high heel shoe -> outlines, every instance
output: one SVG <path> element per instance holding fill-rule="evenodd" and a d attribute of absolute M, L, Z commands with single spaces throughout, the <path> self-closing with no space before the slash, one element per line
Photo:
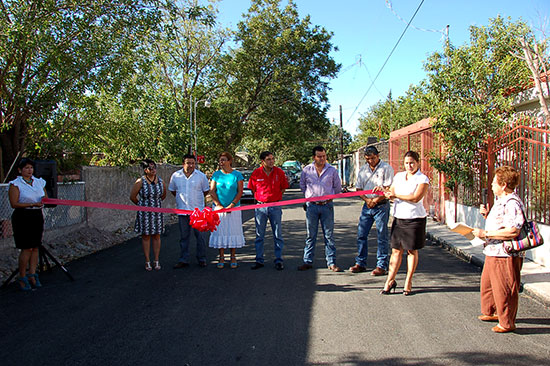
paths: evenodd
<path fill-rule="evenodd" d="M 413 291 L 411 290 L 403 290 L 403 295 L 405 296 L 409 296 L 413 294 Z"/>
<path fill-rule="evenodd" d="M 151 263 L 149 262 L 145 262 L 145 270 L 148 271 L 152 271 Z"/>
<path fill-rule="evenodd" d="M 19 288 L 20 286 L 20 290 L 25 291 L 29 291 L 32 289 L 30 284 L 27 278 L 28 277 L 18 277 L 17 279 L 20 283 Z M 22 283 L 25 286 L 21 286 Z"/>
<path fill-rule="evenodd" d="M 391 292 L 395 293 L 395 292 L 397 285 L 396 281 L 394 279 L 392 283 L 390 286 L 387 290 L 385 289 L 381 290 L 380 293 L 380 294 L 384 295 L 388 295 Z"/>
<path fill-rule="evenodd" d="M 154 261 L 154 269 L 158 271 L 159 270 L 161 269 L 160 262 L 158 261 Z"/>
<path fill-rule="evenodd" d="M 36 288 L 42 287 L 41 283 L 39 280 L 38 274 L 34 273 L 35 274 L 27 274 L 27 279 L 29 279 L 30 284 Z"/>

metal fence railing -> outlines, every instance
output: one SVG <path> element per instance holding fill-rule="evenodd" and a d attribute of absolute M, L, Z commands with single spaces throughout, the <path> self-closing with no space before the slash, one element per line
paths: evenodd
<path fill-rule="evenodd" d="M 521 174 L 520 183 L 516 190 L 518 194 L 526 205 L 528 218 L 546 224 L 550 224 L 550 122 L 540 116 L 529 113 L 518 113 L 513 117 L 498 136 L 488 140 L 471 163 L 471 181 L 460 184 L 456 188 L 456 202 L 468 206 L 477 206 L 487 198 L 491 205 L 494 199 L 491 190 L 491 183 L 496 167 L 504 165 L 510 165 L 516 168 Z M 424 123 L 420 122 L 398 131 L 392 132 L 390 139 L 390 160 L 396 172 L 402 170 L 401 161 L 404 152 L 409 149 L 418 151 L 421 156 L 421 170 L 430 177 L 431 182 L 430 191 L 425 202 L 430 203 L 436 208 L 436 216 L 443 197 L 443 185 L 438 180 L 442 178 L 429 164 L 429 155 L 441 156 L 443 149 L 438 139 L 433 136 L 431 128 Z"/>
<path fill-rule="evenodd" d="M 45 230 L 50 230 L 54 228 L 60 228 L 80 223 L 86 221 L 86 212 L 84 207 L 70 206 L 56 206 L 55 208 L 44 208 L 45 222 Z M 8 195 L 9 184 L 0 184 L 0 238 L 3 238 L 12 236 L 11 217 L 13 210 L 9 204 Z M 58 198 L 70 200 L 85 200 L 85 182 L 73 182 L 71 183 L 58 183 Z"/>
<path fill-rule="evenodd" d="M 531 219 L 546 224 L 550 224 L 550 128 L 550 121 L 530 114 L 518 113 L 513 121 L 499 137 L 489 142 L 486 153 L 489 166 L 487 178 L 487 182 L 492 181 L 491 161 L 494 167 L 505 165 L 510 165 L 516 168 L 520 173 L 520 184 L 516 190 L 524 202 L 527 208 L 527 216 Z"/>

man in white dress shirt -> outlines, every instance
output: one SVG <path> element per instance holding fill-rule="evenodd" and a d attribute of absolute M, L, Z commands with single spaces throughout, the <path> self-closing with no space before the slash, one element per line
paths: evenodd
<path fill-rule="evenodd" d="M 169 190 L 176 198 L 177 209 L 180 209 L 193 211 L 195 208 L 204 209 L 204 199 L 209 191 L 209 183 L 205 174 L 196 169 L 196 160 L 194 155 L 188 154 L 183 156 L 183 168 L 172 174 L 169 185 Z M 178 217 L 181 237 L 180 242 L 181 254 L 178 262 L 173 268 L 184 268 L 189 266 L 189 247 L 191 232 L 193 232 L 196 239 L 197 248 L 196 255 L 200 267 L 206 267 L 207 263 L 206 258 L 206 241 L 203 233 L 191 227 L 189 214 L 179 214 Z"/>
<path fill-rule="evenodd" d="M 353 273 L 366 272 L 368 249 L 367 243 L 369 233 L 373 223 L 376 223 L 377 235 L 377 263 L 370 275 L 377 276 L 386 275 L 389 263 L 388 246 L 389 238 L 388 225 L 390 206 L 388 199 L 382 195 L 369 194 L 359 196 L 364 202 L 359 221 L 357 239 L 358 253 L 355 265 L 348 269 Z M 380 159 L 378 150 L 373 146 L 368 146 L 365 150 L 365 158 L 367 163 L 359 170 L 356 186 L 358 190 L 371 190 L 375 187 L 382 187 L 389 188 L 393 182 L 394 170 L 390 165 Z"/>

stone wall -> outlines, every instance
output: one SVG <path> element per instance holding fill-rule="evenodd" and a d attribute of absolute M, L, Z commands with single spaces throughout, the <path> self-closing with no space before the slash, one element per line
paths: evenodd
<path fill-rule="evenodd" d="M 138 167 L 119 168 L 117 167 L 97 167 L 91 166 L 82 168 L 82 177 L 86 184 L 86 200 L 94 202 L 106 202 L 120 204 L 133 204 L 129 199 L 130 191 L 136 180 L 143 174 L 143 170 Z M 92 228 L 111 231 L 124 230 L 133 230 L 133 228 L 136 212 L 130 211 L 109 210 L 98 208 L 87 208 L 87 225 Z M 157 170 L 158 176 L 163 179 L 167 187 L 172 173 L 181 168 L 181 166 L 167 165 L 158 165 Z M 163 207 L 175 208 L 175 198 L 168 192 L 166 199 L 163 202 Z"/>
<path fill-rule="evenodd" d="M 86 222 L 70 226 L 45 231 L 43 242 L 52 254 L 63 263 L 73 260 L 120 243 L 137 235 L 133 230 L 136 212 L 94 208 L 86 208 Z M 131 187 L 143 173 L 142 169 L 138 167 L 121 168 L 117 167 L 82 167 L 82 178 L 85 183 L 85 196 L 87 201 L 102 202 L 133 205 L 129 198 Z M 17 259 L 20 251 L 15 248 L 13 237 L 0 239 L 0 284 L 17 268 Z M 158 165 L 157 174 L 164 180 L 167 187 L 172 173 L 181 168 L 181 166 L 169 165 Z M 175 208 L 175 198 L 168 192 L 162 207 Z M 176 215 L 166 214 L 165 219 L 165 225 L 177 222 Z"/>

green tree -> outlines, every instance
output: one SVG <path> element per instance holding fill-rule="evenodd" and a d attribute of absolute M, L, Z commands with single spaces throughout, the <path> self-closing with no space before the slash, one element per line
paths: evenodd
<path fill-rule="evenodd" d="M 437 52 L 430 56 L 425 66 L 429 76 L 429 89 L 432 102 L 435 108 L 433 128 L 435 132 L 440 132 L 446 149 L 446 155 L 442 157 L 433 157 L 431 161 L 434 167 L 447 175 L 449 188 L 459 183 L 467 185 L 471 180 L 471 163 L 479 160 L 479 149 L 487 138 L 496 134 L 503 125 L 506 119 L 512 112 L 511 96 L 506 91 L 527 84 L 529 71 L 523 63 L 512 55 L 513 47 L 522 36 L 529 32 L 529 27 L 522 21 L 513 22 L 498 17 L 490 20 L 489 27 L 470 26 L 470 44 L 456 48 L 450 45 L 442 52 Z"/>
<path fill-rule="evenodd" d="M 392 98 L 391 91 L 386 100 L 380 101 L 374 105 L 363 115 L 359 119 L 359 133 L 354 140 L 352 147 L 356 149 L 367 144 L 368 137 L 372 136 L 382 138 L 389 139 L 390 132 L 407 126 L 428 117 L 433 110 L 429 102 L 425 82 L 421 82 L 419 86 L 411 85 L 404 95 L 399 97 L 395 100 Z"/>
<path fill-rule="evenodd" d="M 220 117 L 228 128 L 224 133 L 224 139 L 227 150 L 243 146 L 255 157 L 261 149 L 269 149 L 285 160 L 309 156 L 314 138 L 319 135 L 326 139 L 330 121 L 326 118 L 328 79 L 335 77 L 339 67 L 329 54 L 334 49 L 330 41 L 333 36 L 322 27 L 312 26 L 309 17 L 300 18 L 295 4 L 291 1 L 283 7 L 278 0 L 253 0 L 249 11 L 238 25 L 235 40 L 237 47 L 229 52 L 219 76 L 227 85 L 222 99 L 232 107 L 226 107 Z"/>
<path fill-rule="evenodd" d="M 67 101 L 57 109 L 49 124 L 44 124 L 47 130 L 38 132 L 41 136 L 40 155 L 47 156 L 69 152 L 91 154 L 91 163 L 105 165 L 126 165 L 147 157 L 156 161 L 180 163 L 182 155 L 187 152 L 191 135 L 189 119 L 194 100 L 190 100 L 192 95 L 200 93 L 209 86 L 208 76 L 219 55 L 225 38 L 215 26 L 215 10 L 210 6 L 206 7 L 198 6 L 193 0 L 175 3 L 169 1 L 161 4 L 156 8 L 159 15 L 159 30 L 126 55 L 122 62 L 130 63 L 132 67 L 124 69 L 118 68 L 112 77 L 113 83 L 89 85 L 86 95 L 69 95 Z"/>
<path fill-rule="evenodd" d="M 343 154 L 348 154 L 351 152 L 350 145 L 351 147 L 352 138 L 351 134 L 345 130 L 341 132 L 341 128 L 335 124 L 331 124 L 329 130 L 327 138 L 328 142 L 323 145 L 327 151 L 328 161 L 334 161 L 340 158 L 342 152 L 341 147 L 341 133 L 343 134 Z"/>
<path fill-rule="evenodd" d="M 108 0 L 86 0 L 6 1 L 0 0 L 1 15 L 0 20 L 0 130 L 2 172 L 4 175 L 16 157 L 25 151 L 27 135 L 33 126 L 49 123 L 51 114 L 66 101 L 69 94 L 84 95 L 92 85 L 112 82 L 112 68 L 120 66 L 120 62 L 129 50 L 136 48 L 152 27 L 158 23 L 158 13 L 153 1 Z M 42 133 L 47 133 L 48 128 L 43 128 Z"/>

